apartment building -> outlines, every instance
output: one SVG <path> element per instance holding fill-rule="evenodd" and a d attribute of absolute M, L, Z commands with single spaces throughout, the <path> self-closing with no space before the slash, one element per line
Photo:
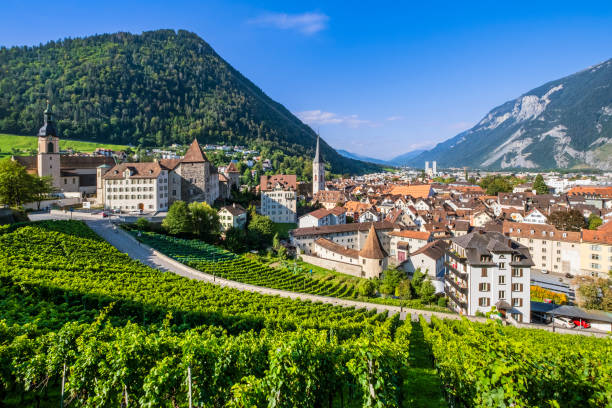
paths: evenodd
<path fill-rule="evenodd" d="M 583 275 L 604 278 L 608 276 L 609 271 L 612 271 L 612 222 L 608 222 L 597 230 L 582 230 L 582 241 L 580 245 L 580 268 Z"/>
<path fill-rule="evenodd" d="M 546 273 L 550 272 L 576 275 L 581 274 L 581 233 L 579 232 L 557 230 L 554 226 L 547 224 L 514 223 L 505 221 L 502 228 L 504 234 L 522 244 L 528 248 L 534 263 L 533 269 Z"/>
<path fill-rule="evenodd" d="M 280 223 L 297 223 L 297 180 L 295 175 L 273 175 L 271 176 L 261 176 L 259 188 L 261 192 L 261 204 L 260 211 L 261 215 L 268 216 L 273 222 Z"/>
<path fill-rule="evenodd" d="M 485 313 L 490 311 L 494 305 L 501 314 L 520 322 L 530 322 L 530 274 L 533 263 L 527 247 L 497 232 L 478 231 L 459 237 L 452 238 L 446 256 L 445 290 L 450 299 L 450 307 L 459 313 L 470 315 L 474 315 L 478 312 Z"/>
<path fill-rule="evenodd" d="M 402 230 L 390 232 L 389 234 L 390 240 L 390 255 L 393 261 L 400 263 L 407 260 L 409 254 L 418 250 L 433 240 L 433 235 L 429 232 L 424 231 Z"/>

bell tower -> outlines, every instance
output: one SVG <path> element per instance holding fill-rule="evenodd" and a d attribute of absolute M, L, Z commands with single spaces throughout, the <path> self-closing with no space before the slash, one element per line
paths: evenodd
<path fill-rule="evenodd" d="M 48 100 L 44 115 L 44 123 L 38 133 L 38 149 L 37 162 L 38 174 L 40 177 L 51 176 L 53 182 L 53 186 L 59 188 L 60 186 L 60 161 L 59 140 L 53 118 L 53 114 Z"/>
<path fill-rule="evenodd" d="M 325 167 L 324 163 L 320 159 L 319 144 L 320 146 L 320 138 L 317 134 L 317 140 L 315 156 L 313 162 L 313 178 L 312 182 L 313 190 L 313 196 L 319 191 L 325 191 Z"/>

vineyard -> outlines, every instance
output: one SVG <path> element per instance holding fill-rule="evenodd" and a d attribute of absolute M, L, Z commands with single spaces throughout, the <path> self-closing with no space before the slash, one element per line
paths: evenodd
<path fill-rule="evenodd" d="M 201 241 L 195 240 L 182 239 L 151 232 L 139 232 L 132 231 L 133 237 L 170 257 L 193 268 L 208 274 L 239 282 L 278 289 L 326 296 L 346 298 L 356 296 L 356 289 L 354 284 L 339 281 L 331 275 L 321 279 L 311 279 L 306 271 L 301 268 L 272 268 L 252 259 L 237 255 Z"/>
<path fill-rule="evenodd" d="M 443 394 L 453 406 L 538 406 L 599 407 L 611 404 L 612 341 L 459 321 L 403 322 L 397 316 L 269 296 L 223 288 L 152 269 L 134 261 L 97 237 L 80 221 L 54 221 L 0 229 L 0 407 L 57 407 L 62 396 L 66 407 L 188 407 L 250 407 L 446 407 Z M 240 258 L 209 248 L 214 263 L 222 264 Z"/>

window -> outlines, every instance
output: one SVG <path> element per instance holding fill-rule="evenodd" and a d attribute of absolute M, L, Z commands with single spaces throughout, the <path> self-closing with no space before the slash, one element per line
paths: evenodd
<path fill-rule="evenodd" d="M 522 322 L 523 319 L 522 314 L 518 313 L 511 313 L 512 316 L 516 321 L 521 322 Z"/>
<path fill-rule="evenodd" d="M 545 253 L 546 252 L 546 248 L 542 248 L 542 252 Z"/>
<path fill-rule="evenodd" d="M 559 250 L 556 251 L 557 254 L 561 254 L 561 251 Z"/>
<path fill-rule="evenodd" d="M 601 249 L 602 248 L 598 245 L 591 245 L 590 248 L 592 251 L 600 251 Z"/>
<path fill-rule="evenodd" d="M 512 276 L 515 277 L 523 277 L 523 272 L 522 268 L 513 268 L 512 271 Z"/>
<path fill-rule="evenodd" d="M 598 254 L 592 254 L 591 257 L 592 260 L 599 260 L 600 258 Z"/>
<path fill-rule="evenodd" d="M 490 290 L 490 286 L 489 283 L 486 283 L 484 282 L 479 284 L 479 291 L 484 292 L 488 292 Z"/>
<path fill-rule="evenodd" d="M 504 299 L 505 297 L 505 291 L 499 291 L 498 294 L 499 299 Z"/>
<path fill-rule="evenodd" d="M 481 277 L 487 277 L 488 275 L 487 268 L 485 267 L 483 267 L 481 273 Z"/>
<path fill-rule="evenodd" d="M 521 283 L 513 283 L 512 286 L 512 291 L 515 292 L 522 292 L 523 290 L 523 284 Z"/>
<path fill-rule="evenodd" d="M 512 306 L 515 307 L 522 307 L 523 305 L 523 299 L 521 298 L 513 298 L 512 301 Z"/>
<path fill-rule="evenodd" d="M 504 275 L 500 275 L 498 278 L 499 285 L 500 284 L 505 284 L 505 277 Z"/>
<path fill-rule="evenodd" d="M 596 263 L 591 263 L 591 268 L 594 269 L 599 269 L 600 267 L 600 265 Z"/>
<path fill-rule="evenodd" d="M 542 256 L 542 260 L 546 260 L 546 256 Z"/>
<path fill-rule="evenodd" d="M 479 306 L 484 307 L 490 306 L 490 298 L 482 297 L 483 298 L 479 298 Z"/>
<path fill-rule="evenodd" d="M 501 262 L 503 263 L 499 263 L 498 266 L 499 269 L 504 269 L 505 267 L 505 263 Z"/>

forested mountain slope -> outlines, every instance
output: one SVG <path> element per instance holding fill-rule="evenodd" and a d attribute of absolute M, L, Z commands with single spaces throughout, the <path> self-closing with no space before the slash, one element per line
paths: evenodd
<path fill-rule="evenodd" d="M 193 33 L 181 30 L 157 30 L 136 35 L 128 33 L 105 34 L 82 38 L 53 41 L 41 46 L 0 48 L 0 132 L 33 135 L 40 128 L 45 99 L 51 99 L 62 137 L 106 143 L 159 146 L 175 143 L 187 144 L 197 137 L 201 143 L 242 144 L 267 151 L 280 150 L 287 156 L 285 170 L 299 167 L 305 172 L 314 154 L 316 134 L 282 105 L 277 103 L 220 57 L 206 42 Z M 372 165 L 342 157 L 323 141 L 321 148 L 322 154 L 334 173 L 352 173 L 377 169 Z"/>

